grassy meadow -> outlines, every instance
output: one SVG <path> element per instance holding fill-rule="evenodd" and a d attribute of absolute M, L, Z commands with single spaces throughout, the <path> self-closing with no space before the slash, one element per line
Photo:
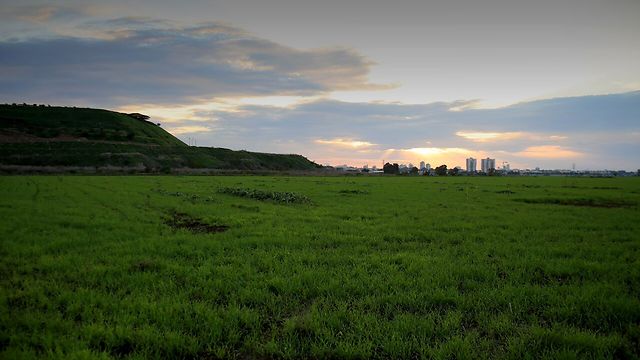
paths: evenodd
<path fill-rule="evenodd" d="M 207 177 L 133 176 L 125 177 L 49 176 L 45 177 L 13 176 L 0 178 L 0 358 L 377 358 L 492 359 L 563 358 L 639 358 L 640 352 L 640 178 L 392 177 Z"/>

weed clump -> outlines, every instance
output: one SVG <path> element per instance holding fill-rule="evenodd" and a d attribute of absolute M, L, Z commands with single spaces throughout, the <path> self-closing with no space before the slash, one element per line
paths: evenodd
<path fill-rule="evenodd" d="M 566 198 L 546 198 L 528 199 L 513 199 L 516 201 L 532 204 L 544 204 L 561 205 L 574 206 L 587 207 L 610 208 L 632 207 L 636 205 L 636 203 L 631 201 L 610 199 L 586 198 L 578 198 L 574 199 Z"/>
<path fill-rule="evenodd" d="M 516 192 L 509 190 L 499 190 L 501 191 L 496 191 L 497 194 L 513 194 Z"/>
<path fill-rule="evenodd" d="M 353 195 L 364 194 L 369 194 L 369 192 L 365 190 L 351 189 L 346 189 L 338 191 L 341 194 Z"/>
<path fill-rule="evenodd" d="M 229 227 L 225 225 L 216 225 L 208 224 L 204 222 L 200 219 L 196 218 L 184 213 L 174 212 L 169 218 L 165 220 L 165 224 L 175 229 L 185 229 L 190 231 L 194 233 L 215 233 L 227 231 Z"/>
<path fill-rule="evenodd" d="M 211 197 L 206 197 L 195 194 L 191 194 L 180 192 L 170 192 L 166 190 L 162 189 L 153 189 L 151 190 L 162 195 L 178 197 L 193 201 L 214 202 L 215 200 Z"/>
<path fill-rule="evenodd" d="M 272 192 L 246 188 L 236 188 L 226 187 L 218 190 L 219 193 L 249 198 L 261 201 L 273 201 L 278 203 L 291 204 L 295 203 L 300 204 L 311 203 L 311 200 L 305 196 L 291 192 Z"/>

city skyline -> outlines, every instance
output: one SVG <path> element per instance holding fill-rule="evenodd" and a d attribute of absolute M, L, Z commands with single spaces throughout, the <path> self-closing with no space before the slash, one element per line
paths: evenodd
<path fill-rule="evenodd" d="M 510 163 L 513 168 L 582 169 L 638 169 L 640 148 L 640 36 L 640 2 L 630 0 L 501 1 L 403 1 L 396 3 L 357 0 L 317 2 L 288 0 L 216 2 L 197 0 L 181 6 L 169 1 L 54 1 L 26 0 L 19 4 L 3 2 L 0 13 L 0 102 L 36 103 L 103 108 L 148 114 L 165 129 L 190 144 L 275 153 L 299 153 L 318 163 L 351 164 L 379 163 L 384 160 L 414 164 L 428 157 L 432 165 L 464 166 L 466 157 L 491 158 Z"/>

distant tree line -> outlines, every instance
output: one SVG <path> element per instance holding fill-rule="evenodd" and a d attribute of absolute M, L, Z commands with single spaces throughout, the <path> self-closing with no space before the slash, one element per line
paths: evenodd
<path fill-rule="evenodd" d="M 8 104 L 10 103 L 8 103 L 0 104 L 2 106 L 26 107 L 48 107 L 67 108 L 71 108 L 75 109 L 78 107 L 74 106 L 59 106 L 55 105 L 53 106 L 49 104 L 41 104 L 33 103 L 35 104 L 21 103 L 14 103 Z"/>
<path fill-rule="evenodd" d="M 1 105 L 7 106 L 26 107 L 51 107 L 51 105 L 49 104 L 34 104 L 20 103 L 16 103 L 8 104 L 10 103 L 6 103 Z"/>
<path fill-rule="evenodd" d="M 460 176 L 466 173 L 460 171 L 460 168 L 457 167 L 449 169 L 448 170 L 447 165 L 443 164 L 433 169 L 433 172 L 438 176 Z M 388 163 L 388 162 L 384 164 L 383 169 L 384 174 L 401 174 L 399 165 L 396 163 Z M 413 175 L 418 175 L 420 171 L 417 167 L 414 166 L 407 171 L 406 174 Z M 493 168 L 488 171 L 486 175 L 491 176 L 495 176 L 500 174 Z M 426 176 L 430 175 L 431 172 L 425 171 L 423 175 Z"/>

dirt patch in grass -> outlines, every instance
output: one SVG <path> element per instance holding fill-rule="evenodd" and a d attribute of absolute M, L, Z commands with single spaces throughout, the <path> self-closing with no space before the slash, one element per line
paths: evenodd
<path fill-rule="evenodd" d="M 513 199 L 516 201 L 532 204 L 546 204 L 572 206 L 585 207 L 610 208 L 618 208 L 633 207 L 637 205 L 635 202 L 625 200 L 609 199 L 579 198 L 538 198 L 536 199 Z"/>
<path fill-rule="evenodd" d="M 194 233 L 217 233 L 227 231 L 230 227 L 226 225 L 219 225 L 209 224 L 204 222 L 200 219 L 187 214 L 178 212 L 173 212 L 169 218 L 165 219 L 165 224 L 175 229 L 185 229 L 190 231 Z"/>

